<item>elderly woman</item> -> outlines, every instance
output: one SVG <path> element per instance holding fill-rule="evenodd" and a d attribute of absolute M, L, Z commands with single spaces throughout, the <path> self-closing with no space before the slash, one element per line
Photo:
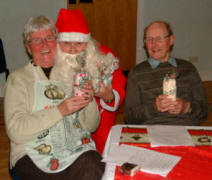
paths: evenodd
<path fill-rule="evenodd" d="M 95 150 L 95 145 L 89 133 L 95 131 L 98 126 L 100 117 L 97 105 L 93 97 L 94 92 L 91 83 L 86 81 L 80 90 L 81 94 L 78 96 L 71 96 L 64 87 L 64 84 L 60 81 L 50 79 L 51 70 L 53 66 L 56 53 L 56 29 L 53 21 L 46 17 L 42 16 L 37 16 L 29 19 L 25 26 L 23 34 L 26 48 L 32 59 L 30 63 L 23 67 L 11 73 L 7 80 L 5 96 L 5 120 L 7 133 L 11 143 L 10 162 L 10 169 L 22 180 L 43 180 L 52 179 L 62 180 L 73 179 L 77 180 L 90 179 L 94 180 L 101 179 L 105 165 L 101 161 L 101 155 Z"/>

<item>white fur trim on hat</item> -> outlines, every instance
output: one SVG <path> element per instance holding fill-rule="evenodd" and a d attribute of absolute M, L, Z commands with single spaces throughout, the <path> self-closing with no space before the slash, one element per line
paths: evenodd
<path fill-rule="evenodd" d="M 62 32 L 64 33 L 59 33 L 58 38 L 59 41 L 78 42 L 87 42 L 89 41 L 91 37 L 90 32 L 89 34 L 85 34 L 76 32 L 70 32 L 72 33 L 68 32 Z"/>

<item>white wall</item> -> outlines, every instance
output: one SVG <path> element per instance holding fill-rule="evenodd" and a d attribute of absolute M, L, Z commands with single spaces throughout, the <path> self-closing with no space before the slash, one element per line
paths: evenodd
<path fill-rule="evenodd" d="M 136 62 L 138 63 L 146 59 L 145 53 L 143 49 L 143 29 L 151 22 L 157 20 L 164 20 L 171 24 L 175 35 L 175 43 L 172 55 L 173 54 L 176 57 L 181 58 L 192 61 L 199 71 L 203 81 L 212 80 L 212 53 L 211 48 L 212 36 L 210 35 L 212 32 L 212 0 L 137 0 L 138 7 L 137 30 L 137 49 Z"/>
<path fill-rule="evenodd" d="M 2 39 L 4 47 L 7 64 L 10 71 L 12 71 L 28 63 L 28 57 L 26 53 L 25 54 L 25 49 L 23 44 L 22 35 L 24 25 L 29 17 L 39 15 L 44 15 L 56 20 L 57 15 L 61 7 L 62 8 L 66 8 L 67 4 L 67 0 L 11 0 L 0 0 L 0 36 Z M 0 96 L 4 95 L 3 94 L 3 89 L 5 82 L 5 76 L 2 72 L 0 75 Z"/>

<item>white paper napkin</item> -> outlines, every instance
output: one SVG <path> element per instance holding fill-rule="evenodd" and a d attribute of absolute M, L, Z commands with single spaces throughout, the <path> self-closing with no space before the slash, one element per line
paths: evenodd
<path fill-rule="evenodd" d="M 151 147 L 162 146 L 194 146 L 192 139 L 186 128 L 183 126 L 177 126 L 153 125 L 151 126 L 147 126 L 148 135 L 150 139 Z"/>

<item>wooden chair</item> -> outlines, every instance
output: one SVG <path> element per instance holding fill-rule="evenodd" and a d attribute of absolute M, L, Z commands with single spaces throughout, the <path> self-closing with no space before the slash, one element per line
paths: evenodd
<path fill-rule="evenodd" d="M 1 38 L 0 41 L 0 73 L 5 73 L 5 76 L 6 80 L 9 74 L 9 69 L 8 71 L 7 67 L 4 51 L 3 44 Z"/>
<path fill-rule="evenodd" d="M 10 176 L 12 179 L 13 180 L 21 180 L 19 176 L 11 169 L 9 167 L 9 172 Z"/>

